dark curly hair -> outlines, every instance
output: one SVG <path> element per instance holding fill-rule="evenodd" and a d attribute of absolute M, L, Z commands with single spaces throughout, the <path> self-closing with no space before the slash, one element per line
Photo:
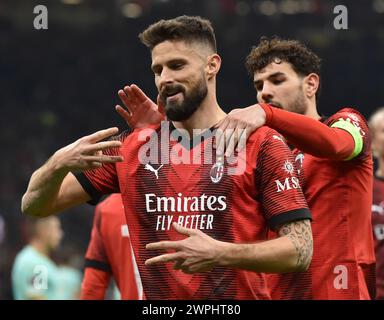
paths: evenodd
<path fill-rule="evenodd" d="M 161 20 L 151 25 L 139 35 L 141 42 L 147 46 L 151 51 L 158 44 L 167 40 L 183 40 L 188 43 L 197 42 L 205 44 L 215 53 L 217 52 L 216 39 L 212 25 L 209 20 L 196 16 L 188 16 L 184 15 L 168 20 Z"/>
<path fill-rule="evenodd" d="M 259 44 L 253 47 L 246 59 L 246 67 L 251 76 L 256 72 L 261 70 L 271 63 L 274 59 L 278 58 L 283 61 L 290 63 L 295 71 L 297 73 L 301 75 L 306 76 L 311 73 L 315 73 L 320 75 L 321 63 L 320 58 L 303 44 L 296 40 L 286 40 L 275 36 L 271 38 L 262 37 Z"/>
<path fill-rule="evenodd" d="M 253 77 L 255 72 L 262 70 L 276 59 L 290 63 L 294 71 L 301 76 L 306 76 L 312 73 L 314 73 L 320 76 L 321 68 L 321 60 L 318 56 L 299 41 L 295 40 L 282 39 L 276 36 L 270 38 L 266 37 L 262 37 L 259 44 L 253 47 L 246 59 L 246 67 L 251 77 Z M 320 85 L 316 95 L 317 98 L 320 93 Z"/>

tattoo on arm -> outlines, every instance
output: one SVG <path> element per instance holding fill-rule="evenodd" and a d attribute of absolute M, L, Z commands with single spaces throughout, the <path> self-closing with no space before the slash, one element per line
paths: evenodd
<path fill-rule="evenodd" d="M 279 236 L 281 237 L 285 236 L 289 238 L 293 244 L 296 250 L 297 254 L 297 262 L 296 266 L 301 270 L 306 270 L 310 263 L 312 257 L 313 249 L 313 241 L 312 236 L 311 225 L 309 220 L 301 220 L 282 225 L 278 231 Z"/>

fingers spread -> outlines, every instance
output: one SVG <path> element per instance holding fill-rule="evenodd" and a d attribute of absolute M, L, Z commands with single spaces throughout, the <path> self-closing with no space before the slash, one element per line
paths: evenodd
<path fill-rule="evenodd" d="M 234 153 L 237 148 L 240 139 L 242 136 L 244 140 L 245 138 L 247 129 L 245 129 L 241 126 L 237 126 L 234 130 L 227 143 L 228 143 L 226 147 L 226 151 L 225 153 L 226 157 L 231 157 Z"/>
<path fill-rule="evenodd" d="M 132 84 L 130 88 L 131 88 L 132 96 L 133 94 L 138 103 L 143 103 L 149 100 L 150 100 L 145 94 L 137 85 L 133 84 Z"/>
<path fill-rule="evenodd" d="M 181 254 L 179 252 L 175 252 L 175 253 L 164 254 L 153 258 L 151 258 L 145 261 L 145 265 L 151 265 L 168 262 L 175 261 L 179 260 Z"/>
<path fill-rule="evenodd" d="M 120 141 L 103 141 L 91 145 L 86 148 L 87 151 L 96 151 L 110 149 L 114 148 L 118 148 L 122 146 L 122 142 Z"/>
<path fill-rule="evenodd" d="M 96 156 L 88 155 L 90 156 L 85 156 L 84 155 L 83 160 L 88 162 L 91 163 L 95 162 L 104 163 L 110 163 L 123 162 L 124 160 L 125 159 L 121 156 L 108 156 L 104 155 L 100 156 Z"/>
<path fill-rule="evenodd" d="M 150 243 L 146 245 L 146 249 L 152 250 L 163 249 L 165 250 L 170 249 L 179 250 L 180 248 L 180 241 L 159 241 L 161 242 Z"/>
<path fill-rule="evenodd" d="M 120 130 L 116 127 L 111 127 L 113 128 L 110 128 L 98 131 L 97 132 L 92 134 L 85 137 L 86 140 L 92 143 L 94 143 L 105 139 L 113 135 L 116 135 L 119 131 Z"/>
<path fill-rule="evenodd" d="M 119 90 L 118 93 L 119 98 L 120 98 L 124 105 L 127 109 L 130 114 L 133 113 L 134 109 L 134 108 L 131 97 L 130 96 L 127 92 L 129 92 L 125 89 L 128 87 L 125 87 L 124 90 Z"/>
<path fill-rule="evenodd" d="M 196 233 L 196 230 L 187 228 L 184 227 L 175 222 L 173 222 L 172 227 L 178 232 L 184 235 L 188 235 L 188 236 L 192 235 Z"/>
<path fill-rule="evenodd" d="M 132 115 L 125 109 L 119 105 L 116 105 L 115 110 L 116 108 L 116 110 L 123 119 L 127 122 L 129 122 L 131 119 Z"/>
<path fill-rule="evenodd" d="M 243 151 L 245 149 L 248 136 L 249 136 L 249 133 L 247 133 L 251 130 L 247 129 L 245 130 L 243 130 L 240 135 L 239 138 L 236 150 L 239 152 Z"/>

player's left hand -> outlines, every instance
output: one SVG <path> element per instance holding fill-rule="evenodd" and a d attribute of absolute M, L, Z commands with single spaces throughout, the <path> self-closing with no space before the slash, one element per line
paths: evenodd
<path fill-rule="evenodd" d="M 174 269 L 179 269 L 185 273 L 190 274 L 208 271 L 210 270 L 219 264 L 225 243 L 214 239 L 197 229 L 189 229 L 181 226 L 174 222 L 172 226 L 178 233 L 189 236 L 187 238 L 177 241 L 163 241 L 147 244 L 145 249 L 156 250 L 174 250 L 177 252 L 164 254 L 147 260 L 145 261 L 145 265 L 152 265 L 169 262 L 175 262 Z"/>
<path fill-rule="evenodd" d="M 230 157 L 235 150 L 239 151 L 243 150 L 250 135 L 257 129 L 265 124 L 266 120 L 266 116 L 265 112 L 259 104 L 257 104 L 241 109 L 233 109 L 225 118 L 215 125 L 215 129 L 217 129 L 216 141 L 213 146 L 216 150 L 217 154 L 221 155 L 225 154 L 226 157 Z"/>

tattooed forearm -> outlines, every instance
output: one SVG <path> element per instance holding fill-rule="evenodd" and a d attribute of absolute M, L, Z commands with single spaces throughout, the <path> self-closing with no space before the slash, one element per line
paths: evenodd
<path fill-rule="evenodd" d="M 286 236 L 291 240 L 296 250 L 297 254 L 297 262 L 296 266 L 299 270 L 304 271 L 308 268 L 312 258 L 313 248 L 313 241 L 312 236 L 311 225 L 309 220 L 302 220 L 283 225 L 279 228 L 278 233 L 280 237 Z"/>

